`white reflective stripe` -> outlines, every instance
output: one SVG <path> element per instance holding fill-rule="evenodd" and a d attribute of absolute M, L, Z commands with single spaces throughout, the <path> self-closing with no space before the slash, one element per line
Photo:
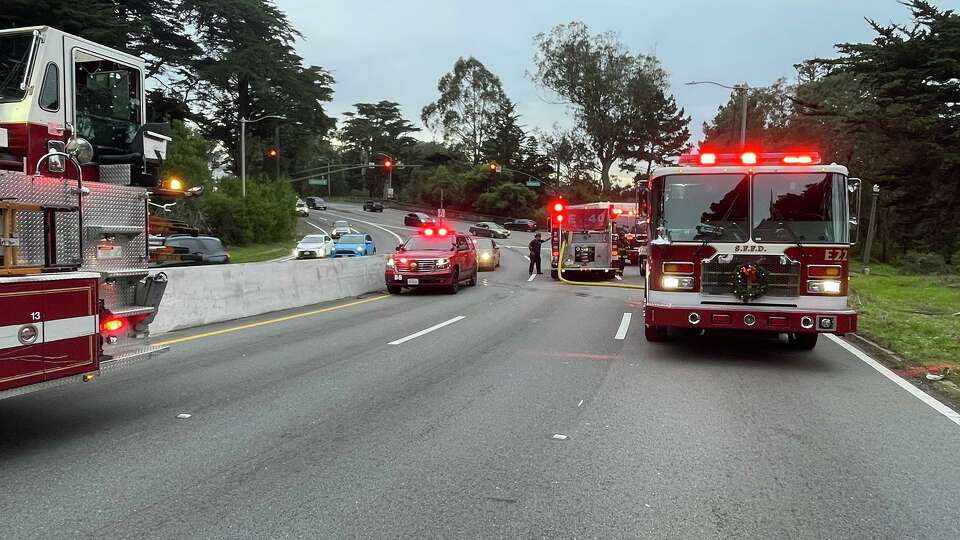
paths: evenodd
<path fill-rule="evenodd" d="M 49 342 L 91 335 L 97 333 L 97 329 L 96 316 L 92 315 L 84 316 L 47 321 L 44 322 L 44 341 Z"/>
<path fill-rule="evenodd" d="M 0 327 L 0 350 L 25 346 L 20 341 L 18 335 L 21 328 L 27 325 L 32 324 L 37 330 L 38 335 L 33 344 L 42 343 L 44 339 L 44 326 L 42 322 L 26 323 Z"/>
<path fill-rule="evenodd" d="M 648 301 L 653 304 L 669 305 L 673 307 L 697 307 L 708 308 L 712 307 L 725 309 L 734 308 L 750 309 L 758 311 L 792 309 L 816 311 L 844 311 L 848 309 L 846 296 L 820 296 L 776 297 L 766 296 L 759 299 L 754 303 L 744 303 L 733 295 L 705 295 L 695 292 L 671 292 L 648 290 Z M 765 306 L 764 303 L 795 304 L 797 308 L 786 308 L 775 306 Z M 704 304 L 700 302 L 725 302 L 728 304 Z"/>
<path fill-rule="evenodd" d="M 31 324 L 36 328 L 38 333 L 37 338 L 32 344 L 36 344 L 92 335 L 98 333 L 99 322 L 97 315 L 90 315 L 77 317 L 11 325 L 0 327 L 0 350 L 24 346 L 20 341 L 18 336 L 21 328 Z"/>

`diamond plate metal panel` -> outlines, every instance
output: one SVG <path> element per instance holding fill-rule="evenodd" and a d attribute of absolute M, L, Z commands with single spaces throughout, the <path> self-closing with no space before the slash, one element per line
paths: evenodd
<path fill-rule="evenodd" d="M 48 177 L 37 177 L 16 172 L 0 171 L 0 198 L 11 199 L 40 204 L 76 205 L 77 197 L 68 190 L 76 186 L 76 182 Z M 18 264 L 31 265 L 43 265 L 44 258 L 43 216 L 41 212 L 19 212 L 17 226 L 21 241 Z M 58 219 L 58 263 L 76 263 L 80 256 L 77 214 L 59 214 Z"/>
<path fill-rule="evenodd" d="M 131 182 L 131 166 L 128 164 L 121 164 L 117 165 L 99 165 L 99 178 L 100 182 L 109 184 L 129 186 Z"/>

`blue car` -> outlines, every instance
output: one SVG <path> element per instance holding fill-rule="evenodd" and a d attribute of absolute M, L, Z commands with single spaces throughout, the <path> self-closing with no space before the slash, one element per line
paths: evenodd
<path fill-rule="evenodd" d="M 344 234 L 335 241 L 334 257 L 348 257 L 368 255 L 372 255 L 376 253 L 376 247 L 372 237 L 368 234 Z"/>

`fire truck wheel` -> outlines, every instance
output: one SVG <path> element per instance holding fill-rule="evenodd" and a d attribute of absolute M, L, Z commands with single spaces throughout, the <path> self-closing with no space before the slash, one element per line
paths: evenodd
<path fill-rule="evenodd" d="M 401 294 L 402 287 L 398 286 L 387 286 L 388 293 L 391 294 L 397 295 Z"/>
<path fill-rule="evenodd" d="M 667 328 L 656 326 L 645 326 L 645 337 L 647 341 L 652 342 L 663 342 L 668 340 Z"/>
<path fill-rule="evenodd" d="M 788 340 L 791 347 L 798 350 L 812 350 L 816 346 L 819 335 L 818 333 L 790 333 L 788 336 Z"/>

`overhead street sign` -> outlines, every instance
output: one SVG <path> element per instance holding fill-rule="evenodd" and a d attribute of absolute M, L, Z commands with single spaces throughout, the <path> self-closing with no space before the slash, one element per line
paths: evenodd
<path fill-rule="evenodd" d="M 326 178 L 320 178 L 316 179 L 312 179 L 308 180 L 308 184 L 310 185 L 321 186 L 325 186 L 329 183 L 328 182 Z"/>
<path fill-rule="evenodd" d="M 540 187 L 542 182 L 535 180 L 530 179 L 532 180 L 527 180 L 526 185 L 528 187 Z"/>

